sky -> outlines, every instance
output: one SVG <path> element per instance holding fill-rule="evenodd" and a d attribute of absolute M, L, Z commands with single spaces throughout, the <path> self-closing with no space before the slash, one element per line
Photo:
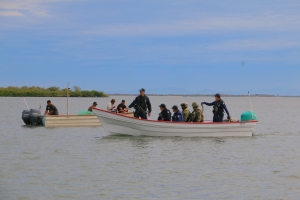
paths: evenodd
<path fill-rule="evenodd" d="M 300 0 L 217 0 L 213 1 L 207 0 L 159 0 L 143 1 L 131 0 L 0 0 L 0 87 L 15 86 L 38 86 L 45 87 L 58 86 L 64 89 L 69 81 L 71 87 L 78 86 L 86 90 L 97 90 L 109 93 L 125 93 L 136 94 L 141 87 L 146 88 L 146 93 L 157 94 L 213 94 L 218 92 L 224 94 L 255 94 L 300 95 Z"/>

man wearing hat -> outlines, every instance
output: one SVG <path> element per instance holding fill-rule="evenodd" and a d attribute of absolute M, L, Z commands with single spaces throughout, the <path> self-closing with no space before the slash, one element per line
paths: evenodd
<path fill-rule="evenodd" d="M 191 113 L 190 112 L 188 108 L 188 104 L 186 103 L 182 103 L 181 105 L 183 117 L 183 120 L 184 122 L 188 122 L 189 121 L 189 117 Z"/>
<path fill-rule="evenodd" d="M 92 104 L 88 109 L 88 111 L 92 112 L 93 110 L 92 109 L 96 108 L 97 104 L 98 106 L 97 102 L 93 102 L 93 106 Z"/>
<path fill-rule="evenodd" d="M 117 101 L 114 99 L 110 100 L 112 101 L 107 105 L 107 110 L 113 112 L 117 111 L 116 110 L 116 106 L 113 104 Z"/>
<path fill-rule="evenodd" d="M 202 110 L 199 109 L 199 104 L 196 102 L 194 102 L 192 103 L 193 111 L 190 115 L 189 120 L 191 122 L 203 122 L 204 120 L 204 118 Z"/>
<path fill-rule="evenodd" d="M 227 119 L 231 119 L 229 112 L 226 106 L 224 101 L 221 98 L 221 96 L 218 92 L 215 96 L 215 101 L 211 103 L 203 102 L 200 104 L 204 104 L 208 106 L 213 106 L 213 114 L 214 114 L 213 118 L 213 122 L 223 122 L 224 114 L 224 109 L 227 115 Z"/>
<path fill-rule="evenodd" d="M 171 114 L 170 110 L 167 109 L 165 104 L 162 104 L 158 107 L 160 107 L 161 113 L 159 115 L 158 120 L 165 121 L 171 121 Z"/>
<path fill-rule="evenodd" d="M 183 115 L 181 111 L 179 110 L 177 105 L 175 105 L 172 107 L 173 111 L 172 121 L 177 122 L 183 122 Z"/>
<path fill-rule="evenodd" d="M 143 88 L 139 89 L 140 95 L 136 97 L 134 101 L 127 107 L 131 108 L 133 107 L 135 108 L 134 117 L 136 118 L 147 119 L 147 112 L 148 110 L 148 115 L 150 118 L 152 109 L 151 106 L 151 104 L 149 99 L 145 94 L 145 89 Z"/>

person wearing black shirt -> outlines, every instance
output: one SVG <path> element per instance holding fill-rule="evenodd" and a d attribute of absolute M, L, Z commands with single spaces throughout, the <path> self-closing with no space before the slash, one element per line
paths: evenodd
<path fill-rule="evenodd" d="M 125 104 L 125 100 L 121 100 L 123 101 L 117 106 L 117 112 L 119 113 L 123 113 L 127 112 L 126 105 Z"/>
<path fill-rule="evenodd" d="M 215 96 L 215 101 L 211 103 L 203 102 L 202 101 L 201 105 L 204 104 L 208 106 L 213 106 L 213 114 L 214 114 L 213 118 L 213 122 L 223 122 L 224 115 L 224 111 L 225 111 L 227 115 L 227 119 L 231 119 L 229 112 L 225 103 L 221 98 L 221 96 L 218 92 Z"/>
<path fill-rule="evenodd" d="M 53 115 L 59 115 L 58 110 L 56 107 L 56 106 L 53 105 L 49 99 L 47 102 L 47 104 L 46 109 L 44 115 L 48 115 L 46 114 Z"/>
<path fill-rule="evenodd" d="M 162 104 L 159 106 L 161 110 L 161 113 L 159 115 L 158 120 L 165 121 L 171 121 L 171 114 L 170 110 L 167 109 L 165 104 Z"/>
<path fill-rule="evenodd" d="M 148 115 L 150 118 L 152 109 L 151 106 L 151 104 L 149 99 L 145 94 L 145 89 L 143 88 L 141 89 L 140 90 L 140 95 L 136 97 L 134 101 L 127 107 L 131 108 L 133 107 L 135 108 L 134 117 L 136 118 L 147 119 L 147 109 L 148 111 Z"/>

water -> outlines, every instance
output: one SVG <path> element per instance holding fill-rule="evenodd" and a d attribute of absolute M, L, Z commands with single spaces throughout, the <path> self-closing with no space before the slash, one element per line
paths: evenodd
<path fill-rule="evenodd" d="M 26 107 L 22 98 L 0 98 L 1 112 L 0 121 L 0 200 L 15 199 L 20 200 L 51 199 L 299 199 L 300 193 L 300 133 L 299 98 L 283 98 L 277 97 L 267 98 L 252 98 L 253 106 L 260 120 L 253 137 L 247 138 L 202 138 L 107 136 L 102 127 L 72 128 L 46 128 L 42 127 L 32 128 L 22 126 L 21 113 Z M 95 101 L 99 103 L 98 107 L 105 107 L 111 98 L 116 98 L 119 103 L 123 98 L 129 103 L 134 97 L 112 97 L 108 98 L 70 98 L 70 114 L 85 109 Z M 190 104 L 194 101 L 213 101 L 208 97 L 150 97 L 153 105 L 153 113 L 151 119 L 155 119 L 158 115 L 160 103 L 166 103 L 169 108 L 174 104 L 185 102 Z M 225 100 L 232 117 L 238 118 L 241 113 L 250 108 L 248 98 L 228 97 Z M 47 98 L 26 98 L 30 107 L 37 108 L 41 105 L 44 111 Z M 61 114 L 66 112 L 66 98 L 51 98 L 53 104 L 57 106 Z M 205 119 L 212 118 L 211 107 L 205 107 Z"/>

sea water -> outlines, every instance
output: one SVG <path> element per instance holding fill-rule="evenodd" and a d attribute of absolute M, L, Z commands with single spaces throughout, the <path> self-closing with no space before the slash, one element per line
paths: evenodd
<path fill-rule="evenodd" d="M 258 114 L 259 122 L 252 137 L 210 138 L 152 137 L 107 136 L 102 127 L 64 128 L 25 127 L 21 118 L 22 109 L 27 109 L 22 98 L 0 98 L 1 113 L 0 118 L 0 199 L 36 200 L 41 199 L 152 199 L 300 199 L 300 117 L 299 113 L 300 103 L 300 98 L 268 97 L 252 97 L 253 110 Z M 107 98 L 69 98 L 69 113 L 76 113 L 89 107 L 96 100 L 99 108 L 105 108 L 111 98 L 115 98 L 119 104 L 123 98 L 128 106 L 135 96 L 115 96 Z M 190 106 L 192 102 L 213 101 L 214 97 L 172 97 L 150 96 L 153 111 L 150 119 L 157 119 L 159 111 L 159 104 L 165 103 L 168 108 L 186 101 Z M 239 118 L 241 113 L 250 109 L 249 99 L 245 97 L 223 97 L 232 117 Z M 59 109 L 60 115 L 67 112 L 67 102 L 66 98 L 26 98 L 29 108 L 37 108 L 41 105 L 43 113 L 48 99 Z M 204 112 L 206 121 L 212 118 L 212 107 L 206 106 Z"/>

